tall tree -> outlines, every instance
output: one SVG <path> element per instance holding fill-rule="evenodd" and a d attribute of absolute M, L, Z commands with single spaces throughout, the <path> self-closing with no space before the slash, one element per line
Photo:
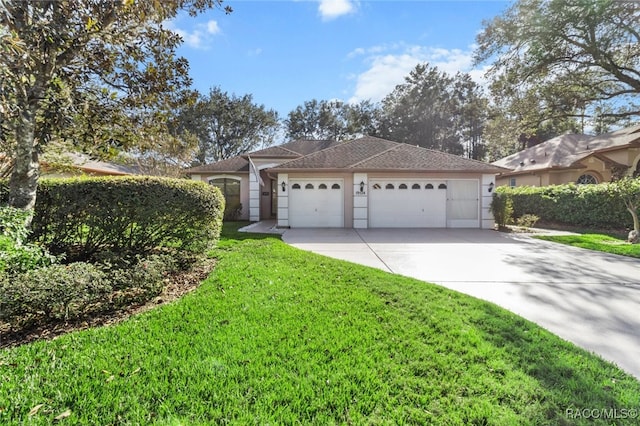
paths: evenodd
<path fill-rule="evenodd" d="M 478 46 L 475 56 L 476 63 L 493 61 L 488 74 L 492 81 L 492 93 L 506 104 L 506 114 L 520 115 L 521 131 L 531 137 L 542 126 L 552 127 L 554 122 L 561 128 L 578 124 L 582 127 L 596 127 L 598 120 L 640 116 L 640 3 L 633 1 L 601 0 L 519 0 L 501 15 L 486 23 L 477 38 Z"/>
<path fill-rule="evenodd" d="M 468 75 L 460 73 L 453 77 L 433 66 L 425 63 L 417 65 L 405 79 L 405 83 L 397 86 L 382 102 L 381 135 L 393 140 L 456 154 L 477 157 L 481 155 L 482 133 L 485 119 L 483 109 L 487 102 L 480 87 L 472 81 Z"/>
<path fill-rule="evenodd" d="M 68 117 L 79 110 L 78 100 L 90 97 L 90 101 L 104 106 L 105 97 L 113 102 L 113 107 L 106 108 L 132 120 L 133 124 L 153 122 L 151 111 L 169 111 L 184 101 L 185 93 L 178 89 L 190 85 L 187 60 L 176 57 L 175 50 L 181 40 L 178 35 L 163 27 L 163 21 L 172 18 L 183 9 L 194 15 L 206 9 L 221 6 L 222 0 L 105 1 L 99 0 L 51 0 L 35 1 L 9 0 L 4 3 L 4 11 L 0 15 L 0 33 L 10 34 L 22 51 L 4 49 L 0 58 L 0 112 L 3 127 L 7 130 L 15 145 L 13 156 L 15 164 L 10 178 L 10 205 L 28 210 L 35 205 L 39 167 L 39 154 L 43 146 L 69 123 Z"/>
<path fill-rule="evenodd" d="M 198 148 L 194 164 L 204 164 L 229 158 L 249 151 L 259 146 L 267 146 L 273 144 L 279 125 L 278 115 L 276 111 L 266 109 L 264 105 L 255 104 L 251 95 L 238 96 L 224 92 L 218 87 L 211 89 L 207 96 L 200 95 L 198 99 L 192 106 L 185 108 L 180 115 L 175 131 L 176 135 L 194 135 L 198 141 Z"/>
<path fill-rule="evenodd" d="M 319 101 L 314 99 L 306 102 L 289 113 L 285 122 L 286 134 L 289 139 L 306 139 L 339 140 L 351 139 L 365 135 L 372 135 L 376 133 L 377 129 L 378 107 L 371 102 L 366 100 L 355 104 L 346 103 L 341 101 Z"/>
<path fill-rule="evenodd" d="M 485 158 L 484 130 L 488 117 L 488 100 L 484 94 L 484 90 L 479 84 L 472 80 L 470 74 L 458 73 L 454 76 L 453 87 L 453 111 L 456 129 L 463 144 L 465 156 L 472 159 L 481 160 Z"/>

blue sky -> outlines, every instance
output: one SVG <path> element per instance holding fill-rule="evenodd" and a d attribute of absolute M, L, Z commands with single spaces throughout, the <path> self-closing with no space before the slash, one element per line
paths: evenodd
<path fill-rule="evenodd" d="M 218 86 L 224 91 L 238 95 L 252 94 L 254 102 L 276 110 L 282 118 L 305 101 L 338 99 L 351 102 L 369 99 L 375 102 L 391 92 L 418 63 L 427 62 L 451 73 L 458 71 L 470 72 L 477 81 L 482 82 L 483 69 L 471 69 L 471 58 L 476 35 L 482 27 L 482 21 L 498 15 L 510 5 L 504 1 L 459 1 L 303 0 L 261 1 L 225 0 L 235 10 L 228 16 L 219 10 L 214 10 L 194 18 L 182 14 L 167 25 L 183 36 L 184 43 L 177 52 L 189 60 L 195 88 L 206 94 L 211 87 Z"/>

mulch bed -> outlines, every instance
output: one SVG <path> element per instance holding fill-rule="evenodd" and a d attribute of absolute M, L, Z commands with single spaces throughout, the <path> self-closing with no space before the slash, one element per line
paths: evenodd
<path fill-rule="evenodd" d="M 215 259 L 208 259 L 201 264 L 187 272 L 175 274 L 167 278 L 167 282 L 161 294 L 146 302 L 141 304 L 132 305 L 116 311 L 104 313 L 74 321 L 50 323 L 31 327 L 26 329 L 5 331 L 0 329 L 0 349 L 17 346 L 39 340 L 49 340 L 74 331 L 116 324 L 134 315 L 174 301 L 197 288 L 208 277 L 215 265 Z"/>

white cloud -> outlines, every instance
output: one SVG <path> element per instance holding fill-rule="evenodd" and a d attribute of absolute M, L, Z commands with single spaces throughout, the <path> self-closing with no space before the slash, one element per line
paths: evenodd
<path fill-rule="evenodd" d="M 216 20 L 209 20 L 206 24 L 207 32 L 212 35 L 217 34 L 221 32 L 221 30 Z"/>
<path fill-rule="evenodd" d="M 196 24 L 192 29 L 186 29 L 178 28 L 173 21 L 167 21 L 164 23 L 166 27 L 182 37 L 186 45 L 192 48 L 206 50 L 210 45 L 212 41 L 212 36 L 222 33 L 221 30 L 216 20 L 209 20 L 209 22 Z"/>
<path fill-rule="evenodd" d="M 356 8 L 356 3 L 352 0 L 319 0 L 319 5 L 318 9 L 321 16 L 323 20 L 330 20 L 348 14 L 355 12 Z"/>
<path fill-rule="evenodd" d="M 396 85 L 404 83 L 404 79 L 414 69 L 417 64 L 426 62 L 449 74 L 453 75 L 457 72 L 468 72 L 475 81 L 483 86 L 486 82 L 483 76 L 486 69 L 472 69 L 472 50 L 434 48 L 414 45 L 395 44 L 391 45 L 375 46 L 366 49 L 358 47 L 346 57 L 351 58 L 358 56 L 364 56 L 364 60 L 368 67 L 365 71 L 355 77 L 356 83 L 353 95 L 348 101 L 354 103 L 369 99 L 375 102 L 382 100 L 386 95 L 392 92 Z"/>

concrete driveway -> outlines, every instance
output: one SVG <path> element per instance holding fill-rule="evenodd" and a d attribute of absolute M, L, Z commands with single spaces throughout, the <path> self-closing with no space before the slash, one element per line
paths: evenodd
<path fill-rule="evenodd" d="M 640 379 L 640 260 L 596 252 L 533 239 L 523 234 L 506 234 L 494 231 L 466 229 L 455 230 L 429 229 L 291 229 L 284 233 L 283 240 L 291 245 L 302 249 L 434 283 L 495 303 L 540 325 L 563 338 L 600 355 Z"/>

